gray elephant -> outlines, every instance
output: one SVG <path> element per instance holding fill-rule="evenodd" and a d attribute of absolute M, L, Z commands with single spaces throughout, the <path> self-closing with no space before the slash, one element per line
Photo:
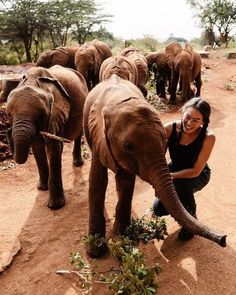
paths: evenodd
<path fill-rule="evenodd" d="M 117 56 L 115 57 L 110 57 L 108 58 L 102 63 L 99 74 L 99 80 L 102 81 L 109 79 L 113 74 L 117 74 L 120 77 L 126 80 L 128 80 L 137 85 L 138 81 L 138 73 L 136 65 L 133 61 L 124 56 Z"/>
<path fill-rule="evenodd" d="M 83 108 L 85 99 L 88 93 L 86 83 L 82 75 L 73 70 L 57 65 L 47 69 L 40 67 L 35 67 L 30 69 L 24 79 L 10 94 L 8 98 L 6 109 L 12 128 L 8 130 L 9 141 L 13 152 L 13 157 L 18 164 L 24 164 L 27 160 L 30 146 L 32 146 L 33 153 L 37 164 L 39 175 L 38 189 L 43 190 L 49 189 L 49 196 L 48 207 L 52 209 L 58 209 L 64 206 L 65 200 L 63 189 L 61 171 L 61 157 L 63 146 L 63 142 L 49 137 L 44 138 L 40 132 L 45 132 L 74 141 L 73 156 L 73 165 L 78 166 L 83 165 L 83 159 L 81 153 L 81 138 L 83 130 Z"/>
<path fill-rule="evenodd" d="M 76 46 L 72 47 L 59 47 L 49 50 L 42 52 L 38 58 L 35 66 L 39 66 L 47 68 L 53 67 L 51 66 L 55 65 L 59 65 L 70 68 L 75 69 L 76 69 L 75 64 L 75 56 L 77 49 L 81 46 Z"/>
<path fill-rule="evenodd" d="M 170 92 L 171 86 L 171 70 L 168 64 L 166 54 L 164 51 L 154 51 L 156 52 L 151 52 L 149 53 L 145 56 L 146 58 L 149 70 L 150 71 L 154 73 L 154 79 L 156 83 L 156 93 L 159 97 L 164 98 L 166 98 L 166 90 L 166 86 L 168 86 L 168 90 L 167 91 Z"/>
<path fill-rule="evenodd" d="M 113 55 L 112 54 L 111 50 L 107 44 L 103 42 L 96 39 L 95 39 L 91 42 L 87 42 L 82 45 L 77 51 L 75 57 L 75 64 L 77 71 L 81 73 L 84 77 L 87 83 L 88 89 L 90 90 L 99 83 L 99 73 L 100 67 L 103 61 L 109 57 Z"/>
<path fill-rule="evenodd" d="M 114 233 L 123 233 L 126 228 L 130 223 L 131 213 L 131 205 L 135 182 L 136 175 L 153 186 L 155 190 L 155 194 L 159 196 L 165 207 L 174 219 L 194 233 L 214 241 L 222 246 L 226 246 L 226 236 L 222 236 L 209 229 L 194 218 L 186 211 L 179 200 L 172 181 L 165 157 L 166 145 L 166 136 L 164 128 L 159 118 L 158 113 L 144 98 L 141 92 L 134 84 L 129 81 L 122 79 L 116 75 L 112 75 L 109 79 L 98 84 L 87 96 L 84 108 L 84 124 L 85 134 L 89 145 L 92 151 L 92 159 L 89 180 L 89 234 L 94 236 L 97 234 L 104 237 L 106 229 L 104 210 L 105 195 L 108 182 L 108 174 L 107 169 L 112 170 L 115 174 L 116 184 L 118 196 L 118 202 L 116 208 L 114 228 Z M 90 243 L 87 248 L 88 254 L 93 257 L 98 257 L 103 255 L 106 251 L 106 247 L 105 243 L 97 248 L 95 244 Z"/>
<path fill-rule="evenodd" d="M 201 76 L 201 59 L 200 54 L 193 50 L 192 46 L 189 44 L 185 44 L 184 50 L 177 42 L 173 42 L 168 44 L 166 48 L 166 54 L 169 65 L 171 69 L 171 84 L 170 103 L 176 103 L 176 91 L 178 83 L 180 83 L 181 101 L 184 102 L 188 99 L 192 98 L 195 95 L 191 89 L 191 82 L 195 82 L 196 87 L 197 89 L 196 96 L 200 96 L 200 91 L 202 83 Z"/>
<path fill-rule="evenodd" d="M 147 61 L 145 57 L 138 48 L 134 47 L 126 47 L 128 48 L 124 48 L 121 52 L 120 55 L 128 57 L 131 60 L 135 63 L 138 71 L 138 81 L 137 85 L 145 97 L 147 96 L 148 92 L 147 87 L 146 89 L 146 84 L 148 77 L 148 68 Z"/>

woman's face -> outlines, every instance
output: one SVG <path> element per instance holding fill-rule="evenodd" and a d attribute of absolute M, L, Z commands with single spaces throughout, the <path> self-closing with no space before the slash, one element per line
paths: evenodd
<path fill-rule="evenodd" d="M 183 131 L 187 133 L 192 133 L 198 130 L 204 122 L 203 121 L 203 117 L 201 113 L 199 111 L 192 107 L 188 107 L 183 114 Z"/>

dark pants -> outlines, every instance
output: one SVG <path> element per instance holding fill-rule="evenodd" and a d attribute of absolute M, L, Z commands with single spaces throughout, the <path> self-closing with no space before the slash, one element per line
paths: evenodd
<path fill-rule="evenodd" d="M 178 179 L 173 180 L 174 185 L 178 196 L 182 204 L 185 208 L 191 215 L 196 216 L 196 205 L 194 195 L 195 192 L 199 191 L 206 186 L 210 179 L 211 172 L 209 167 L 206 165 L 200 175 L 197 177 L 189 179 L 186 178 Z M 154 213 L 158 216 L 169 215 L 168 211 L 165 208 L 159 199 L 156 197 L 153 204 L 153 209 Z"/>

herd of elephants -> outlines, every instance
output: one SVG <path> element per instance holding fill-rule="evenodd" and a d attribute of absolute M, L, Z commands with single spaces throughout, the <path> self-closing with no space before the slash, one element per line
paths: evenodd
<path fill-rule="evenodd" d="M 6 109 L 11 125 L 8 135 L 14 159 L 19 164 L 26 163 L 31 146 L 39 172 L 38 190 L 49 190 L 49 198 L 47 206 L 52 209 L 61 209 L 65 203 L 62 180 L 61 161 L 64 139 L 74 141 L 73 150 L 73 165 L 78 166 L 84 165 L 81 150 L 81 138 L 84 133 L 92 154 L 89 182 L 89 235 L 105 237 L 106 225 L 104 214 L 105 195 L 108 182 L 108 169 L 114 171 L 118 197 L 115 216 L 114 233 L 123 233 L 131 220 L 131 207 L 136 175 L 151 185 L 172 217 L 180 224 L 196 234 L 213 241 L 224 247 L 226 243 L 226 236 L 219 234 L 201 223 L 186 211 L 179 200 L 172 181 L 165 157 L 166 145 L 165 131 L 159 118 L 157 110 L 145 100 L 148 92 L 146 86 L 149 70 L 153 71 L 156 82 L 156 92 L 161 97 L 166 97 L 166 88 L 170 94 L 169 101 L 175 103 L 178 84 L 181 92 L 181 101 L 185 101 L 194 95 L 199 96 L 201 85 L 201 56 L 187 43 L 183 49 L 177 42 L 170 43 L 163 51 L 153 52 L 144 56 L 138 48 L 128 47 L 122 50 L 119 55 L 113 56 L 111 50 L 107 44 L 97 39 L 77 47 L 61 47 L 46 51 L 39 56 L 36 66 L 31 67 L 18 83 L 8 94 Z M 94 242 L 87 246 L 87 253 L 92 257 L 102 257 L 108 249 L 105 243 L 98 245 Z M 191 82 L 195 82 L 196 94 L 191 88 Z"/>

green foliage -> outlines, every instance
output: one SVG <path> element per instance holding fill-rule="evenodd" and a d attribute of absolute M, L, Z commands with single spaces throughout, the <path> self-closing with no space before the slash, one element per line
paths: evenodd
<path fill-rule="evenodd" d="M 184 38 L 180 37 L 176 37 L 172 34 L 169 34 L 171 35 L 167 38 L 166 43 L 169 43 L 175 41 L 181 43 L 185 43 L 188 41 Z"/>
<path fill-rule="evenodd" d="M 202 27 L 207 30 L 212 31 L 216 28 L 219 34 L 218 38 L 219 38 L 221 43 L 226 43 L 226 47 L 231 38 L 230 34 L 236 25 L 236 4 L 234 0 L 187 0 L 191 7 L 196 10 L 196 16 L 199 20 Z"/>
<path fill-rule="evenodd" d="M 157 286 L 155 282 L 156 275 L 160 273 L 160 269 L 159 264 L 149 268 L 145 266 L 144 259 L 144 255 L 140 252 L 138 248 L 134 247 L 132 243 L 127 237 L 119 237 L 121 238 L 114 242 L 111 240 L 109 241 L 108 246 L 112 255 L 116 258 L 122 261 L 121 262 L 120 272 L 115 274 L 111 273 L 109 277 L 110 285 L 110 289 L 116 294 L 138 294 L 147 295 L 156 294 Z"/>
<path fill-rule="evenodd" d="M 125 236 L 126 236 L 130 239 L 136 242 L 143 240 L 144 242 L 148 242 L 154 239 L 160 240 L 164 240 L 164 237 L 166 233 L 167 228 L 165 219 L 153 216 L 153 217 L 146 220 L 145 218 L 139 219 L 141 220 L 132 218 L 130 224 L 125 231 Z"/>
<path fill-rule="evenodd" d="M 18 43 L 24 46 L 27 61 L 30 62 L 37 59 L 39 51 L 43 51 L 43 43 L 50 40 L 51 44 L 51 47 L 66 46 L 67 43 L 70 36 L 80 44 L 85 42 L 86 38 L 93 38 L 93 34 L 101 36 L 103 33 L 107 38 L 109 34 L 104 29 L 102 30 L 101 25 L 109 20 L 111 16 L 109 15 L 102 14 L 100 6 L 93 0 L 48 0 L 44 1 L 38 0 L 15 0 L 11 1 L 1 1 L 4 5 L 1 6 L 0 13 L 0 20 L 1 24 L 0 31 L 0 38 L 11 43 Z"/>
<path fill-rule="evenodd" d="M 166 232 L 166 223 L 164 219 L 157 218 L 149 213 L 153 212 L 149 209 L 141 219 L 132 219 L 131 223 L 126 232 L 127 236 L 119 236 L 115 239 L 111 239 L 107 241 L 102 237 L 100 235 L 88 236 L 84 238 L 84 242 L 86 245 L 91 244 L 101 247 L 105 242 L 113 258 L 118 260 L 120 265 L 116 270 L 112 267 L 108 270 L 97 272 L 88 265 L 83 259 L 80 253 L 69 253 L 69 260 L 75 271 L 58 270 L 57 273 L 74 273 L 78 275 L 81 281 L 80 286 L 84 289 L 91 290 L 91 286 L 93 282 L 100 283 L 107 283 L 114 294 L 135 295 L 149 295 L 156 294 L 158 286 L 156 282 L 156 277 L 161 271 L 160 266 L 157 264 L 151 267 L 146 266 L 144 254 L 135 245 L 141 240 L 145 242 L 155 239 L 164 239 L 164 235 Z"/>

